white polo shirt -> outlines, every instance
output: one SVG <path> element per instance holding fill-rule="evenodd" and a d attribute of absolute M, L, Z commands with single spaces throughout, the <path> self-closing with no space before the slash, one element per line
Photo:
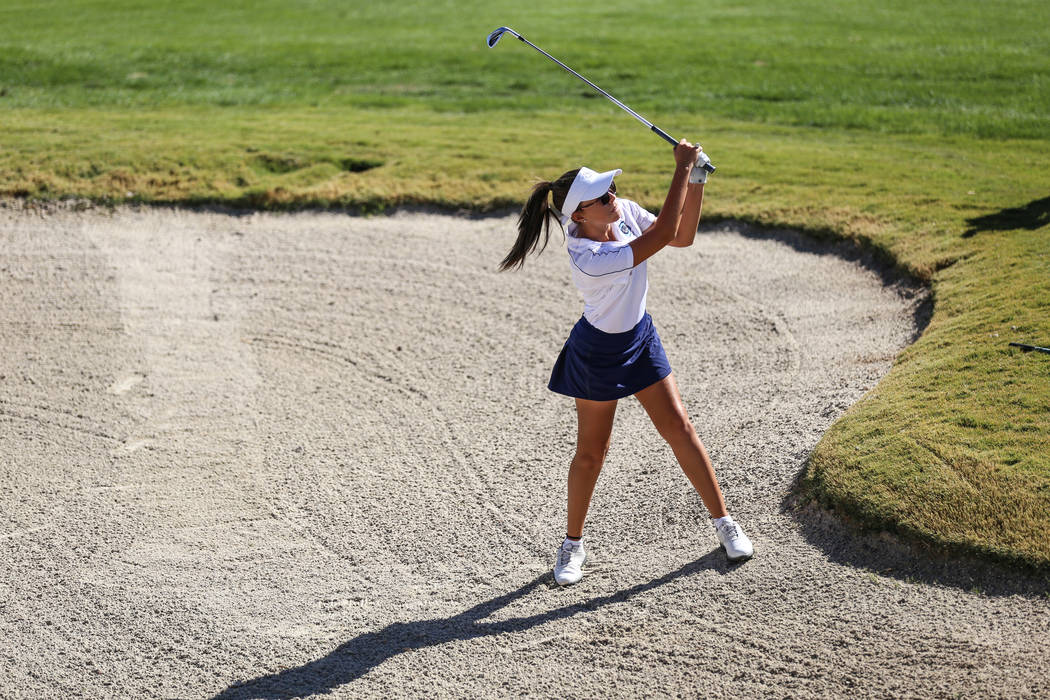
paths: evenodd
<path fill-rule="evenodd" d="M 568 248 L 572 269 L 572 280 L 584 299 L 584 316 L 593 326 L 607 333 L 620 333 L 630 330 L 644 317 L 647 288 L 646 260 L 634 267 L 633 252 L 628 244 L 654 223 L 656 217 L 631 200 L 617 199 L 622 217 L 613 226 L 615 240 L 600 242 L 577 236 L 577 225 L 571 222 L 567 230 Z"/>

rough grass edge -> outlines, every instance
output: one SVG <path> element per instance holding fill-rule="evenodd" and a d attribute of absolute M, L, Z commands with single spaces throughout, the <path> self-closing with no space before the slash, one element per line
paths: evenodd
<path fill-rule="evenodd" d="M 1050 558 L 1035 557 L 1004 547 L 983 546 L 978 543 L 941 537 L 937 533 L 916 529 L 849 498 L 836 498 L 820 484 L 822 480 L 814 463 L 820 445 L 807 457 L 806 463 L 793 484 L 789 508 L 796 518 L 802 519 L 806 510 L 814 508 L 832 516 L 857 536 L 889 538 L 895 545 L 905 547 L 919 557 L 935 556 L 965 559 L 971 558 L 1012 569 L 1022 574 L 1044 577 L 1050 585 Z M 834 459 L 833 455 L 820 453 L 819 460 Z"/>
<path fill-rule="evenodd" d="M 392 197 L 347 197 L 335 199 L 292 192 L 279 187 L 274 189 L 252 191 L 236 196 L 190 196 L 173 199 L 151 197 L 147 195 L 119 196 L 53 196 L 28 193 L 24 191 L 6 192 L 0 189 L 0 207 L 22 210 L 61 210 L 86 211 L 94 208 L 112 210 L 122 207 L 151 207 L 181 209 L 195 211 L 297 213 L 304 212 L 342 213 L 351 216 L 366 216 L 390 214 L 407 209 L 422 210 L 449 215 L 495 215 L 516 213 L 522 204 L 519 200 L 508 197 L 495 197 L 486 201 L 439 199 L 410 195 L 399 195 Z"/>

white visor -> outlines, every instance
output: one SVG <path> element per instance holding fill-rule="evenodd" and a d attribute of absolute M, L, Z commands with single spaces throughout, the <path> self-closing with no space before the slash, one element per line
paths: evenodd
<path fill-rule="evenodd" d="M 563 204 L 560 216 L 563 225 L 567 224 L 572 214 L 578 207 L 581 202 L 598 198 L 608 192 L 614 178 L 623 172 L 620 168 L 600 173 L 594 171 L 586 167 L 581 167 L 570 188 Z"/>

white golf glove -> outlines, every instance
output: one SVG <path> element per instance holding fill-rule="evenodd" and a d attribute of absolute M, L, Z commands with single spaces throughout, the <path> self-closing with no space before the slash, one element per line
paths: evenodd
<path fill-rule="evenodd" d="M 689 183 L 706 183 L 708 172 L 703 166 L 708 163 L 710 163 L 710 160 L 706 154 L 701 150 L 695 163 L 690 173 L 689 179 Z"/>

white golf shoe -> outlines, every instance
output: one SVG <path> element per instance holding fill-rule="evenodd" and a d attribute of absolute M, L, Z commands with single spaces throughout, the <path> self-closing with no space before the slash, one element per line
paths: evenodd
<path fill-rule="evenodd" d="M 717 536 L 721 546 L 726 552 L 727 558 L 731 561 L 741 561 L 751 558 L 754 552 L 752 543 L 740 527 L 730 516 L 713 521 Z"/>
<path fill-rule="evenodd" d="M 559 548 L 554 569 L 554 577 L 557 584 L 562 586 L 577 583 L 583 576 L 582 568 L 588 558 L 582 540 L 574 541 L 566 538 Z"/>

